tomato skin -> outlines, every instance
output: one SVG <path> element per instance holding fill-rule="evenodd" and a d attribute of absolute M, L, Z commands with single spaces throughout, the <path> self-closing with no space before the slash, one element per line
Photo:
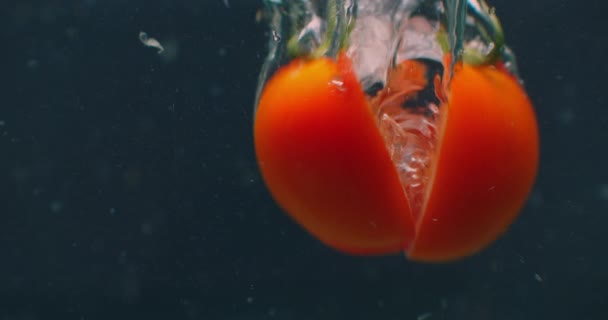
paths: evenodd
<path fill-rule="evenodd" d="M 462 65 L 456 69 L 450 85 L 448 112 L 442 111 L 442 134 L 435 165 L 433 181 L 422 218 L 418 221 L 416 239 L 408 254 L 412 260 L 437 262 L 459 259 L 475 253 L 487 246 L 501 235 L 515 219 L 528 197 L 537 174 L 539 141 L 536 121 L 532 106 L 524 90 L 513 76 L 504 70 L 489 66 L 478 66 Z"/>
<path fill-rule="evenodd" d="M 258 105 L 254 127 L 254 136 L 257 159 L 263 177 L 276 202 L 301 225 L 322 242 L 341 251 L 353 254 L 383 254 L 399 251 L 408 246 L 413 236 L 413 224 L 407 200 L 403 192 L 395 169 L 366 102 L 365 97 L 347 58 L 343 56 L 338 61 L 322 58 L 308 61 L 297 59 L 280 69 L 265 86 Z"/>

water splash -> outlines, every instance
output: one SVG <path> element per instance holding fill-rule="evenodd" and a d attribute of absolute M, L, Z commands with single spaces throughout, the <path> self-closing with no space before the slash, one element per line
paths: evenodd
<path fill-rule="evenodd" d="M 267 79 L 281 66 L 287 63 L 295 56 L 323 56 L 334 57 L 343 49 L 353 62 L 353 68 L 368 98 L 369 105 L 377 120 L 378 127 L 384 139 L 414 213 L 420 213 L 428 183 L 442 117 L 449 105 L 445 99 L 454 64 L 462 59 L 485 59 L 494 54 L 500 55 L 500 59 L 513 74 L 518 75 L 513 53 L 505 46 L 500 25 L 492 10 L 481 0 L 266 0 L 263 13 L 270 26 L 269 52 L 260 74 L 256 103 Z"/>

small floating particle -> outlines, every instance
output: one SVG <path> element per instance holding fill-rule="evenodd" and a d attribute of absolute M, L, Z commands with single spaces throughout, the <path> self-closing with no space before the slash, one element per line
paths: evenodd
<path fill-rule="evenodd" d="M 417 316 L 417 320 L 424 320 L 429 319 L 432 315 L 432 313 L 430 312 L 426 312 L 428 313 L 424 313 Z"/>
<path fill-rule="evenodd" d="M 63 204 L 61 201 L 57 200 L 53 201 L 49 205 L 51 212 L 56 213 L 60 212 L 63 208 Z"/>
<path fill-rule="evenodd" d="M 608 184 L 601 184 L 599 188 L 599 196 L 601 200 L 608 200 Z"/>
<path fill-rule="evenodd" d="M 146 32 L 141 31 L 139 34 L 139 39 L 145 46 L 150 47 L 157 48 L 158 50 L 158 54 L 161 54 L 164 50 L 163 46 L 161 45 L 159 41 L 154 38 L 149 37 Z"/>

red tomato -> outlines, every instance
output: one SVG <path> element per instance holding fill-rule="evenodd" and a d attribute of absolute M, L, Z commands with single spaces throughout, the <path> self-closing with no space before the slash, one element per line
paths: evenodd
<path fill-rule="evenodd" d="M 311 60 L 296 59 L 278 71 L 267 83 L 259 101 L 254 130 L 256 154 L 263 178 L 277 203 L 301 225 L 322 242 L 341 251 L 353 254 L 386 254 L 405 250 L 411 259 L 422 261 L 448 261 L 474 254 L 494 241 L 511 223 L 525 202 L 535 178 L 538 159 L 538 138 L 535 117 L 526 94 L 514 78 L 504 71 L 490 66 L 462 66 L 456 69 L 449 92 L 449 105 L 442 107 L 438 144 L 421 212 L 410 212 L 410 205 L 367 100 L 347 58 L 341 55 L 337 61 L 326 58 Z"/>
<path fill-rule="evenodd" d="M 441 115 L 442 120 L 437 157 L 434 164 L 433 177 L 423 214 L 417 224 L 416 240 L 409 252 L 410 259 L 436 261 L 457 259 L 477 252 L 487 246 L 502 234 L 517 216 L 530 192 L 537 173 L 539 150 L 537 126 L 532 106 L 525 92 L 516 79 L 505 71 L 491 66 L 475 66 L 464 65 L 456 68 L 450 85 L 447 112 Z"/>

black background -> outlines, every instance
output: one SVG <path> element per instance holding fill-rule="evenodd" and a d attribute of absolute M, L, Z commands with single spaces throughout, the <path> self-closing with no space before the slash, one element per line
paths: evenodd
<path fill-rule="evenodd" d="M 404 257 L 362 258 L 344 256 L 321 246 L 278 210 L 261 182 L 253 154 L 251 129 L 254 92 L 266 45 L 266 26 L 254 23 L 259 0 L 229 1 L 229 8 L 220 0 L 142 0 L 26 1 L 3 1 L 0 5 L 0 309 L 0 319 L 412 319 L 430 312 L 430 319 L 608 319 L 608 265 L 606 228 L 608 203 L 606 63 L 605 2 L 598 0 L 491 1 L 497 7 L 537 112 L 541 130 L 542 160 L 537 186 L 524 212 L 505 237 L 480 255 L 456 264 L 433 266 L 410 263 Z M 167 59 L 138 42 L 139 30 L 177 49 L 173 59 Z"/>

